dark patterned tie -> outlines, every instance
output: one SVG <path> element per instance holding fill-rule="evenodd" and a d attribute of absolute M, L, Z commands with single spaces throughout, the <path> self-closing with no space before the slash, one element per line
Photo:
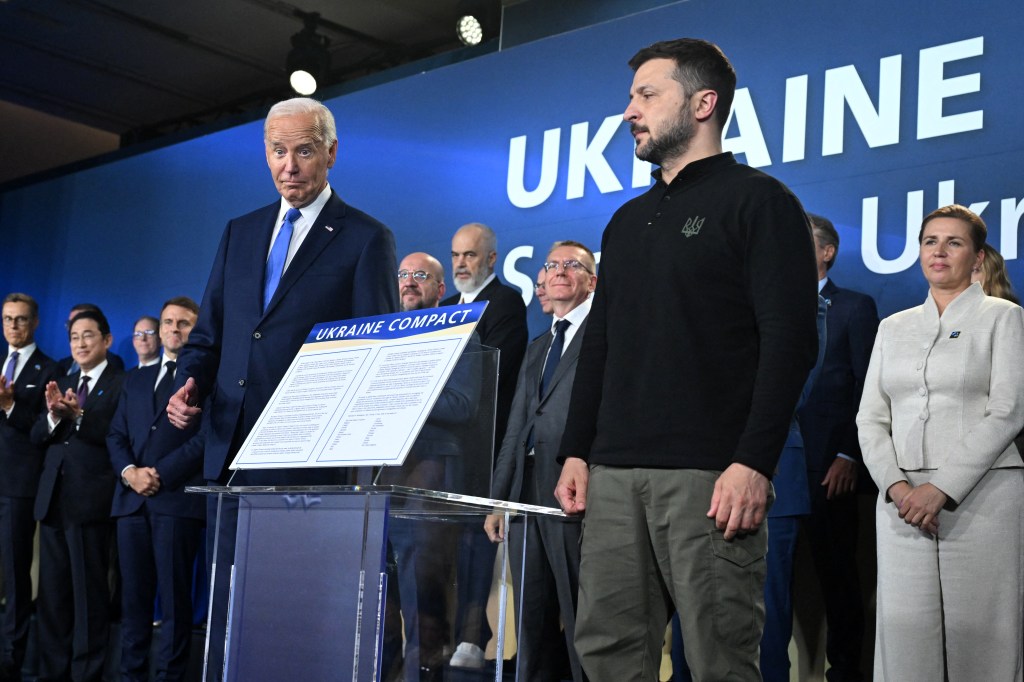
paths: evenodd
<path fill-rule="evenodd" d="M 163 410 L 167 405 L 171 396 L 174 383 L 174 378 L 176 366 L 176 362 L 169 360 L 165 362 L 166 372 L 155 388 L 154 395 L 154 406 L 159 411 Z"/>
<path fill-rule="evenodd" d="M 554 326 L 554 337 L 549 348 L 539 388 L 539 395 L 543 399 L 546 389 L 555 373 L 561 357 L 564 346 L 565 332 L 571 323 L 567 320 L 558 320 Z"/>
<path fill-rule="evenodd" d="M 79 408 L 84 410 L 85 404 L 89 393 L 88 384 L 91 378 L 87 375 L 82 375 L 80 384 L 77 391 L 77 396 Z"/>

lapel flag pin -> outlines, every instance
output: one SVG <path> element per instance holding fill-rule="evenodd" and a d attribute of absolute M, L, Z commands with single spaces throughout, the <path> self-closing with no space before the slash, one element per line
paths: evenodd
<path fill-rule="evenodd" d="M 329 232 L 333 232 L 334 228 L 332 226 L 326 225 L 325 224 L 325 229 L 329 231 Z"/>

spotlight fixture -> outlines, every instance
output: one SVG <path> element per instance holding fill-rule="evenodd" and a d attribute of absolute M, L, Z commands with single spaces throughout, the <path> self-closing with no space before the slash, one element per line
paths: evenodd
<path fill-rule="evenodd" d="M 456 34 L 460 41 L 467 46 L 474 46 L 497 35 L 500 24 L 500 10 L 497 0 L 461 0 L 458 4 L 456 10 Z"/>
<path fill-rule="evenodd" d="M 319 13 L 301 13 L 305 27 L 298 33 L 291 37 L 292 48 L 286 59 L 286 69 L 289 74 L 290 85 L 298 94 L 307 96 L 313 94 L 319 85 L 323 84 L 328 75 L 330 66 L 330 56 L 328 51 L 329 39 L 315 33 L 320 17 Z"/>

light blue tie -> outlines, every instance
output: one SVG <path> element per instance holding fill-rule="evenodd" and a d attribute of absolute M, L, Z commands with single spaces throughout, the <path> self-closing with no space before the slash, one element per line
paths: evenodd
<path fill-rule="evenodd" d="M 279 284 L 284 268 L 288 253 L 289 245 L 294 228 L 294 223 L 301 215 L 299 209 L 290 208 L 286 213 L 280 229 L 272 247 L 266 266 L 265 277 L 265 286 L 263 302 L 263 308 L 265 311 Z"/>

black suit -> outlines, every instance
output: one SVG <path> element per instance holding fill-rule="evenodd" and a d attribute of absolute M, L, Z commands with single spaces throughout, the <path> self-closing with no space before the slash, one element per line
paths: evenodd
<path fill-rule="evenodd" d="M 826 676 L 831 682 L 862 679 L 859 665 L 863 639 L 864 619 L 855 553 L 858 533 L 856 494 L 826 499 L 826 489 L 821 482 L 839 452 L 858 460 L 859 481 L 870 481 L 863 469 L 855 419 L 878 324 L 877 308 L 870 296 L 837 287 L 829 279 L 820 293 L 829 303 L 827 345 L 821 370 L 806 403 L 798 414 L 807 463 L 812 512 L 805 524 L 824 600 L 828 628 L 826 654 L 831 667 Z"/>
<path fill-rule="evenodd" d="M 203 440 L 197 426 L 186 430 L 175 429 L 168 420 L 165 411 L 168 395 L 153 391 L 162 366 L 158 364 L 136 369 L 126 375 L 118 407 L 106 440 L 114 473 L 117 477 L 127 466 L 154 467 L 160 476 L 160 490 L 151 497 L 142 496 L 124 484 L 116 485 L 111 513 L 117 520 L 118 553 L 122 583 L 122 681 L 147 682 L 149 674 L 148 658 L 152 637 L 153 605 L 158 585 L 163 615 L 162 635 L 156 658 L 156 669 L 160 680 L 183 680 L 188 661 L 192 617 L 191 594 L 193 566 L 205 517 L 205 501 L 202 496 L 183 492 L 186 485 L 203 485 Z"/>
<path fill-rule="evenodd" d="M 481 345 L 500 349 L 494 443 L 500 446 L 505 433 L 516 385 L 516 381 L 528 340 L 525 304 L 520 293 L 495 278 L 475 297 L 474 302 L 487 301 L 488 305 L 476 328 Z M 442 306 L 459 304 L 461 293 L 441 301 Z"/>
<path fill-rule="evenodd" d="M 513 567 L 524 566 L 522 580 L 514 568 L 512 577 L 521 605 L 516 611 L 520 635 L 518 650 L 519 676 L 524 679 L 554 681 L 562 679 L 559 658 L 551 654 L 559 645 L 559 619 L 560 615 L 574 681 L 582 682 L 585 678 L 573 646 L 580 556 L 580 520 L 528 516 L 528 541 L 525 562 L 522 551 L 522 524 L 517 518 L 508 530 Z M 544 394 L 540 395 L 539 384 L 553 336 L 549 331 L 531 342 L 519 376 L 506 434 L 496 461 L 491 498 L 554 507 L 553 492 L 562 470 L 556 459 L 568 411 L 580 348 L 586 326 L 584 319 L 565 349 Z M 533 456 L 526 452 L 532 436 Z"/>
<path fill-rule="evenodd" d="M 13 382 L 14 404 L 9 415 L 0 409 L 0 521 L 0 554 L 6 603 L 0 627 L 3 637 L 2 661 L 20 670 L 24 660 L 31 610 L 31 566 L 36 522 L 33 516 L 33 508 L 45 451 L 30 442 L 29 434 L 40 412 L 45 405 L 45 385 L 56 377 L 56 364 L 37 347 Z"/>
<path fill-rule="evenodd" d="M 464 462 L 466 481 L 477 483 L 482 490 L 488 490 L 491 473 L 491 459 L 495 444 L 503 440 L 520 367 L 528 338 L 525 304 L 517 291 L 503 284 L 496 277 L 475 296 L 474 302 L 487 301 L 488 305 L 476 328 L 481 345 L 499 349 L 499 361 L 494 441 L 469 444 Z M 491 632 L 485 613 L 496 549 L 479 529 L 467 529 L 461 534 L 458 561 L 458 607 L 455 626 L 456 638 L 459 643 L 466 642 L 485 648 Z M 455 305 L 460 301 L 461 293 L 443 300 L 441 305 Z"/>
<path fill-rule="evenodd" d="M 105 442 L 110 423 L 116 410 L 124 374 L 108 364 L 91 389 L 83 407 L 84 413 L 77 427 L 74 420 L 62 419 L 51 434 L 45 410 L 32 429 L 32 442 L 47 447 L 35 508 L 35 518 L 41 521 L 38 614 L 38 636 L 40 655 L 40 681 L 70 679 L 81 682 L 101 679 L 109 632 L 109 594 L 108 579 L 111 529 L 109 517 L 112 494 L 116 483 Z M 77 390 L 80 374 L 57 378 L 60 391 Z"/>

